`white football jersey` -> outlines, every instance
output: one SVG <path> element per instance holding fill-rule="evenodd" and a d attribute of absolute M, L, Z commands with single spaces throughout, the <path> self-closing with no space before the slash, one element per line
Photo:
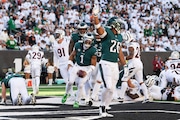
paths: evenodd
<path fill-rule="evenodd" d="M 139 43 L 135 42 L 130 42 L 128 46 L 128 48 L 131 47 L 135 48 L 134 49 L 134 54 L 133 58 L 137 57 L 140 58 L 140 47 Z M 129 51 L 127 51 L 127 52 L 129 56 Z"/>
<path fill-rule="evenodd" d="M 180 69 L 180 59 L 176 59 L 178 60 L 167 60 L 165 63 L 165 64 L 168 68 L 169 69 Z"/>
<path fill-rule="evenodd" d="M 26 56 L 26 58 L 31 65 L 41 65 L 45 58 L 44 57 L 44 52 L 42 51 L 36 51 L 30 50 Z"/>
<path fill-rule="evenodd" d="M 63 43 L 58 44 L 57 41 L 54 41 L 53 48 L 54 56 L 53 54 L 54 60 L 53 58 L 54 62 L 54 66 L 59 66 L 60 64 L 64 64 L 68 62 L 69 56 L 69 46 L 70 40 L 65 39 L 61 42 Z"/>

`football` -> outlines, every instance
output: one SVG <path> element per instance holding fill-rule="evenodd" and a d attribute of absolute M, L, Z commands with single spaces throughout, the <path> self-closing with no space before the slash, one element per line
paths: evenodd
<path fill-rule="evenodd" d="M 77 73 L 78 76 L 82 78 L 84 78 L 86 76 L 86 72 L 82 70 L 79 70 Z"/>

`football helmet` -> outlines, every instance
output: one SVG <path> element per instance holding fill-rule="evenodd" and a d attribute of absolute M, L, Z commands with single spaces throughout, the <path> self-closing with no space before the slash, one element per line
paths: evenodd
<path fill-rule="evenodd" d="M 125 29 L 125 25 L 123 21 L 124 20 L 122 20 L 115 16 L 116 17 L 111 17 L 107 22 L 107 26 L 110 26 L 116 30 L 118 34 L 120 34 L 122 29 Z"/>
<path fill-rule="evenodd" d="M 83 36 L 84 36 L 84 35 L 87 31 L 88 25 L 86 23 L 82 22 L 83 23 L 78 24 L 77 28 L 80 35 Z"/>
<path fill-rule="evenodd" d="M 180 56 L 178 51 L 173 51 L 170 56 L 169 58 L 172 59 L 176 59 L 174 60 L 179 59 Z"/>
<path fill-rule="evenodd" d="M 153 76 L 148 75 L 147 77 L 146 75 L 147 80 L 145 80 L 145 83 L 147 87 L 150 87 L 156 83 L 156 81 L 159 81 L 159 77 L 156 75 L 151 75 Z"/>
<path fill-rule="evenodd" d="M 84 35 L 83 38 L 83 47 L 84 49 L 88 49 L 91 45 L 94 38 L 94 36 L 90 33 L 88 33 Z"/>
<path fill-rule="evenodd" d="M 37 45 L 33 45 L 32 48 L 33 51 L 39 51 L 40 47 Z"/>
<path fill-rule="evenodd" d="M 64 38 L 65 35 L 65 31 L 60 29 L 57 29 L 55 32 L 55 36 L 56 40 L 58 40 Z"/>

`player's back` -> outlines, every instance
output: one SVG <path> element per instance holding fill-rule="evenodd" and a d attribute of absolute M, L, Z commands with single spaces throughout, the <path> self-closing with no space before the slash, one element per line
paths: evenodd
<path fill-rule="evenodd" d="M 168 68 L 169 69 L 180 69 L 180 59 L 175 59 L 177 60 L 167 60 L 165 64 Z"/>
<path fill-rule="evenodd" d="M 41 65 L 42 64 L 42 60 L 44 56 L 44 52 L 40 51 L 35 51 L 37 50 L 33 51 L 34 50 L 30 51 L 29 51 L 28 55 L 29 53 L 30 64 L 33 65 Z"/>

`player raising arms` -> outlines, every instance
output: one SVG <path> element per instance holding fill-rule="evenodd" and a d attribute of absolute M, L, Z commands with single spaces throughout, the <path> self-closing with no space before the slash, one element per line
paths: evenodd
<path fill-rule="evenodd" d="M 94 21 L 94 25 L 96 29 L 98 34 L 100 35 L 102 44 L 102 56 L 100 62 L 99 61 L 101 75 L 103 83 L 104 83 L 104 88 L 102 92 L 102 96 L 100 110 L 100 115 L 104 117 L 110 116 L 108 117 L 113 117 L 113 115 L 107 113 L 107 108 L 111 102 L 113 97 L 113 92 L 115 91 L 117 82 L 119 78 L 119 69 L 118 62 L 120 59 L 120 63 L 123 65 L 127 64 L 126 63 L 124 59 L 124 55 L 121 49 L 121 44 L 122 40 L 121 31 L 125 27 L 122 21 L 117 17 L 112 17 L 108 22 L 108 27 L 102 27 L 99 21 L 98 15 L 99 13 L 99 5 L 94 5 L 93 11 Z"/>
<path fill-rule="evenodd" d="M 66 39 L 65 35 L 63 33 L 65 32 L 57 30 L 55 33 L 56 33 L 56 41 L 54 41 L 53 46 L 53 57 L 55 69 L 57 71 L 59 68 L 60 72 L 60 73 L 66 84 L 66 90 L 67 88 L 69 76 L 68 71 L 67 72 L 68 67 L 69 51 L 69 46 L 70 40 Z M 73 88 L 71 86 L 70 90 L 70 94 L 72 98 L 74 96 L 73 92 Z M 62 102 L 63 104 L 63 101 Z"/>

